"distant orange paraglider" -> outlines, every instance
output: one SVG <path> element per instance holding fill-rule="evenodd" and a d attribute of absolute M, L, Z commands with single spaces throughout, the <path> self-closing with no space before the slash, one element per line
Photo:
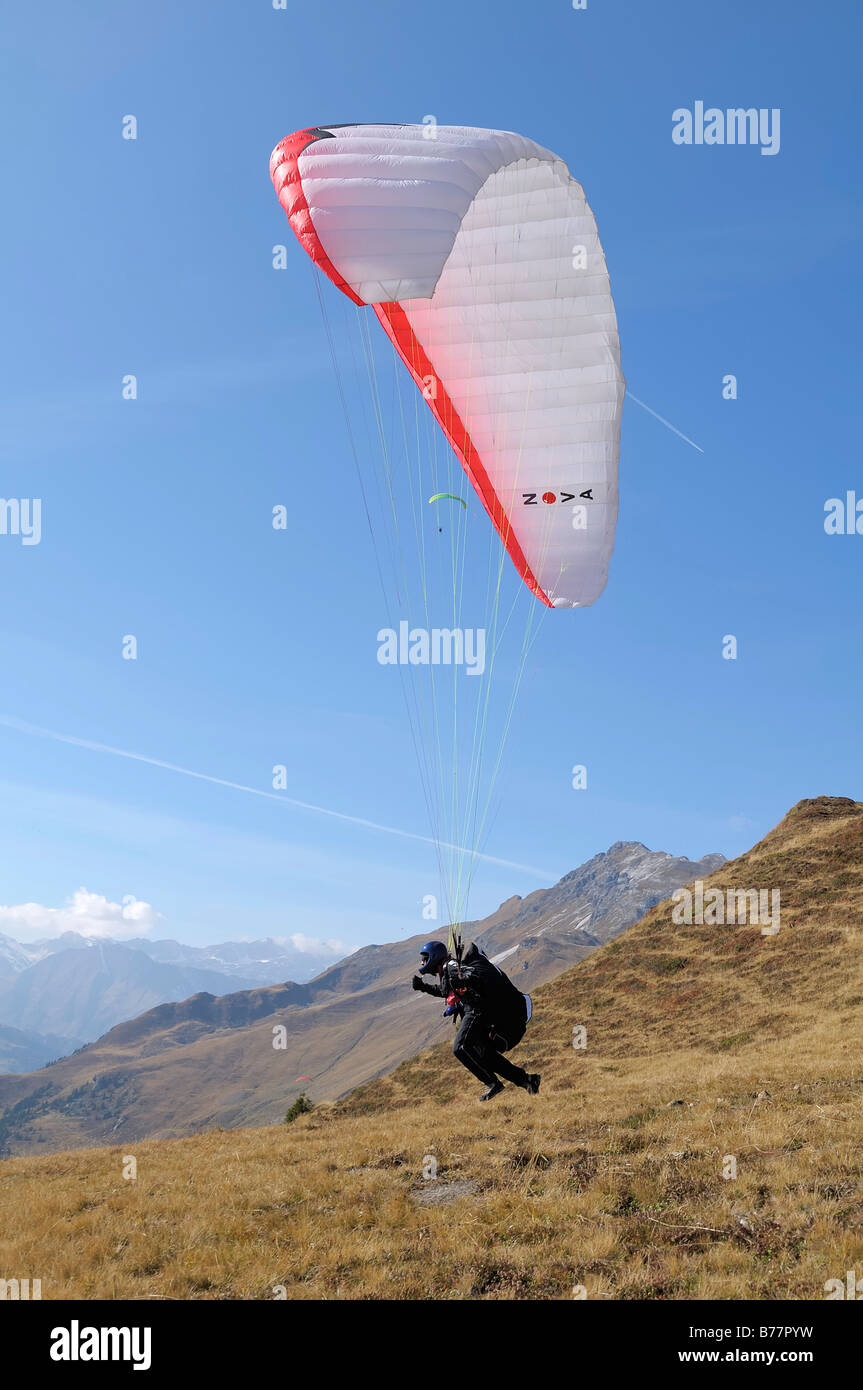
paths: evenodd
<path fill-rule="evenodd" d="M 296 1081 L 310 1080 L 313 1079 L 309 1076 L 303 1076 L 295 1078 Z"/>

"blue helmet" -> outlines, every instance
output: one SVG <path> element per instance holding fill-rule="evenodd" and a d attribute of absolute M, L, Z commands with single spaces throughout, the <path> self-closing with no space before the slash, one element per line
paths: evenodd
<path fill-rule="evenodd" d="M 423 963 L 418 971 L 420 975 L 427 973 L 437 973 L 448 957 L 448 950 L 444 943 L 437 941 L 429 941 L 421 948 L 420 953 Z"/>

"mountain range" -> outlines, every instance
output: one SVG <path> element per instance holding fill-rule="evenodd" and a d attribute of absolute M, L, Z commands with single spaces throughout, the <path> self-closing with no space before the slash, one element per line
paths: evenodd
<path fill-rule="evenodd" d="M 216 996 L 210 989 L 168 1001 L 115 1025 L 89 1046 L 43 1070 L 0 1078 L 0 1152 L 24 1152 L 37 1144 L 65 1147 L 187 1134 L 204 1127 L 273 1123 L 302 1090 L 321 1100 L 340 1096 L 453 1031 L 436 1002 L 414 995 L 408 986 L 424 939 L 448 931 L 428 929 L 407 941 L 364 947 L 307 982 L 288 982 Z M 718 853 L 696 861 L 650 850 L 636 842 L 618 842 L 548 888 L 505 901 L 491 916 L 463 928 L 465 939 L 474 939 L 526 991 L 561 973 L 614 937 L 678 887 L 711 873 L 725 861 Z"/>
<path fill-rule="evenodd" d="M 22 943 L 0 934 L 0 1072 L 20 1072 L 44 1065 L 92 1041 L 116 1024 L 162 1003 L 184 999 L 195 993 L 253 988 L 289 979 L 308 980 L 332 961 L 332 955 L 300 952 L 293 945 L 271 940 L 231 942 L 200 948 L 169 940 L 91 938 L 70 930 L 56 937 Z M 26 1045 L 16 1036 L 18 1032 L 27 1035 Z"/>

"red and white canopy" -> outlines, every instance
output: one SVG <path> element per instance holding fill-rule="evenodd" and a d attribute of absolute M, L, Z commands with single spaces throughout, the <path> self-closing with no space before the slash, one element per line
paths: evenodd
<path fill-rule="evenodd" d="M 282 206 L 309 256 L 354 302 L 371 306 L 429 402 L 527 586 L 550 607 L 579 607 L 593 603 L 605 587 L 617 516 L 620 419 L 624 393 L 615 310 L 594 217 L 581 188 L 558 157 L 528 139 L 508 132 L 432 125 L 349 125 L 303 129 L 280 142 L 271 158 L 271 175 Z"/>

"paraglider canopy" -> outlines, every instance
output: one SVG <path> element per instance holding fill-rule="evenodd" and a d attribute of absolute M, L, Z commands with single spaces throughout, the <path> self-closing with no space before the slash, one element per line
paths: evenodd
<path fill-rule="evenodd" d="M 299 240 L 317 266 L 357 305 L 371 305 L 454 450 L 526 586 L 548 607 L 578 607 L 593 603 L 605 587 L 616 522 L 620 417 L 624 392 L 616 319 L 602 247 L 585 193 L 556 154 L 512 132 L 437 125 L 350 125 L 308 128 L 285 138 L 273 152 L 270 168 L 276 191 Z"/>
<path fill-rule="evenodd" d="M 429 498 L 429 504 L 434 503 L 441 500 L 448 499 L 458 502 L 467 510 L 467 504 L 463 499 L 452 493 L 441 492 L 435 494 Z"/>

